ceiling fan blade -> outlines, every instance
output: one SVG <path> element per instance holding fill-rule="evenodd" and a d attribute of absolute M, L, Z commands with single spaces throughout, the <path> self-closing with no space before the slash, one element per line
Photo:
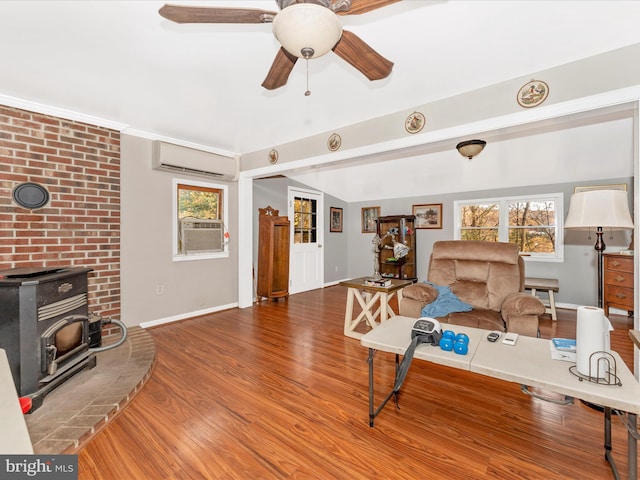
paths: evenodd
<path fill-rule="evenodd" d="M 236 8 L 198 7 L 166 4 L 158 10 L 160 15 L 167 19 L 177 23 L 226 23 L 237 24 L 248 23 L 252 24 L 257 23 L 267 23 L 272 21 L 277 12 L 256 9 Z"/>
<path fill-rule="evenodd" d="M 287 83 L 288 78 L 298 58 L 295 56 L 288 53 L 285 49 L 281 47 L 277 54 L 267 75 L 262 84 L 263 87 L 269 90 L 273 90 L 283 86 Z"/>
<path fill-rule="evenodd" d="M 401 1 L 402 0 L 351 0 L 351 6 L 349 10 L 341 12 L 336 12 L 340 15 L 356 15 L 364 13 Z"/>
<path fill-rule="evenodd" d="M 393 63 L 380 55 L 354 33 L 344 30 L 343 31 L 342 37 L 333 50 L 336 54 L 356 68 L 370 80 L 378 80 L 386 77 L 392 72 Z"/>

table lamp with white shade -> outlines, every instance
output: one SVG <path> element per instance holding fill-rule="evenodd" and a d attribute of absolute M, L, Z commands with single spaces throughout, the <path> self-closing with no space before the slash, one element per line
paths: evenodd
<path fill-rule="evenodd" d="M 604 230 L 616 230 L 633 229 L 633 224 L 628 205 L 627 192 L 622 190 L 612 190 L 602 189 L 577 192 L 572 195 L 568 214 L 565 223 L 566 229 L 595 231 L 597 238 L 594 247 L 598 256 L 598 307 L 602 308 L 603 300 L 602 296 L 603 282 L 603 252 L 606 247 L 602 237 Z"/>

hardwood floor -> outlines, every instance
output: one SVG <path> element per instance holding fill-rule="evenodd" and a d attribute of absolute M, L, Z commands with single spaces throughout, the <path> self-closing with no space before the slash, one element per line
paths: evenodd
<path fill-rule="evenodd" d="M 288 301 L 263 302 L 250 309 L 233 309 L 149 330 L 156 343 L 158 359 L 154 374 L 128 408 L 79 453 L 79 479 L 451 479 L 606 479 L 614 477 L 603 456 L 603 415 L 579 403 L 563 407 L 522 395 L 518 385 L 419 361 L 413 363 L 401 393 L 399 411 L 390 403 L 377 419 L 375 429 L 368 426 L 367 350 L 356 340 L 342 336 L 346 289 L 337 286 L 291 296 Z M 630 318 L 615 318 L 612 345 L 632 367 L 633 347 L 627 331 L 632 325 Z M 575 312 L 560 310 L 557 323 L 545 318 L 540 328 L 544 337 L 575 335 Z M 626 430 L 617 418 L 612 425 L 614 450 L 618 467 L 626 479 L 627 461 Z M 376 383 L 379 392 L 388 391 L 393 379 L 393 356 L 379 352 L 376 359 Z"/>

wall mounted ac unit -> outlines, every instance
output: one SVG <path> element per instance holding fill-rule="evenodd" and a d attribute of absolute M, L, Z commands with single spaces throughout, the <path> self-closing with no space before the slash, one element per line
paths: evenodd
<path fill-rule="evenodd" d="M 185 218 L 180 221 L 181 243 L 181 253 L 186 254 L 205 253 L 224 252 L 224 223 L 220 220 L 203 219 L 189 218 Z"/>
<path fill-rule="evenodd" d="M 239 174 L 239 158 L 236 156 L 227 156 L 181 146 L 159 141 L 154 141 L 153 146 L 152 165 L 153 169 L 208 177 L 228 181 L 236 181 Z"/>

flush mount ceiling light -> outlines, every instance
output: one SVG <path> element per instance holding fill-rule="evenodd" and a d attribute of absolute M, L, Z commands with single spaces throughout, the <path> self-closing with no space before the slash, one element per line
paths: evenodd
<path fill-rule="evenodd" d="M 486 145 L 486 141 L 481 140 L 477 139 L 472 140 L 464 141 L 457 144 L 456 148 L 462 156 L 466 157 L 469 159 L 471 159 L 482 151 Z"/>
<path fill-rule="evenodd" d="M 273 20 L 272 30 L 276 38 L 283 48 L 296 57 L 307 59 L 316 58 L 326 54 L 335 46 L 342 36 L 342 26 L 336 14 L 327 7 L 310 3 L 291 4 L 279 12 Z"/>

